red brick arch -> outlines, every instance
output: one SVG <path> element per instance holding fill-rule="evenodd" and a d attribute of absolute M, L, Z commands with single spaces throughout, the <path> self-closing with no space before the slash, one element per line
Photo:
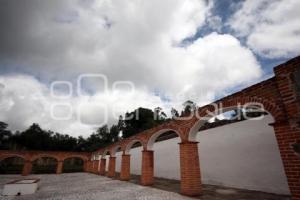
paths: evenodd
<path fill-rule="evenodd" d="M 84 161 L 90 160 L 89 159 L 89 157 L 87 156 L 79 155 L 73 154 L 75 155 L 68 155 L 64 157 L 63 156 L 63 161 L 67 159 L 74 158 L 79 158 L 83 160 Z"/>
<path fill-rule="evenodd" d="M 148 150 L 147 147 L 151 140 L 155 137 L 155 138 L 164 133 L 167 131 L 172 131 L 176 133 L 182 140 L 185 139 L 185 135 L 183 130 L 181 126 L 179 125 L 183 123 L 180 121 L 175 121 L 175 120 L 160 125 L 156 127 L 147 130 L 120 141 L 108 146 L 108 147 L 101 149 L 100 148 L 97 152 L 102 155 L 104 151 L 108 151 L 112 153 L 112 156 L 116 155 L 115 154 L 115 150 L 119 147 L 121 147 L 121 150 L 127 154 L 128 154 L 132 146 L 135 142 L 139 142 L 141 143 L 144 150 Z"/>
<path fill-rule="evenodd" d="M 218 105 L 222 105 L 225 110 L 233 109 L 238 105 L 244 105 L 248 103 L 257 103 L 262 104 L 264 108 L 275 120 L 273 124 L 274 129 L 288 181 L 292 199 L 300 200 L 300 160 L 299 156 L 292 148 L 294 143 L 300 143 L 300 85 L 295 81 L 299 79 L 300 63 L 300 56 L 274 68 L 275 76 L 266 80 L 244 89 L 239 92 L 233 94 L 225 97 L 215 102 Z M 129 180 L 130 174 L 130 156 L 128 152 L 129 147 L 137 140 L 141 141 L 143 146 L 142 157 L 142 171 L 141 182 L 144 186 L 153 184 L 153 152 L 151 147 L 157 137 L 166 130 L 174 130 L 181 137 L 180 150 L 181 192 L 181 193 L 189 196 L 198 195 L 202 193 L 200 170 L 198 152 L 198 146 L 195 137 L 200 127 L 204 122 L 203 118 L 207 115 L 207 111 L 213 111 L 218 110 L 211 104 L 202 107 L 198 109 L 196 115 L 189 118 L 181 118 L 167 122 L 158 126 L 142 132 L 111 145 L 107 148 L 112 152 L 117 146 L 121 146 L 123 151 L 121 173 L 120 180 Z M 114 163 L 115 161 L 114 152 L 110 158 L 109 176 L 114 173 Z M 105 175 L 105 171 L 101 174 Z M 104 151 L 100 148 L 99 151 Z"/>
<path fill-rule="evenodd" d="M 133 139 L 129 141 L 126 143 L 125 149 L 124 147 L 124 152 L 125 154 L 129 154 L 129 153 L 132 148 L 134 144 L 139 143 L 141 144 L 143 149 L 145 149 L 145 142 L 141 141 L 143 140 L 137 139 Z"/>
<path fill-rule="evenodd" d="M 89 170 L 87 168 L 88 163 L 87 162 L 91 156 L 91 153 L 83 152 L 69 152 L 41 151 L 12 151 L 0 150 L 0 160 L 2 160 L 9 157 L 18 157 L 23 158 L 25 163 L 24 164 L 22 175 L 29 175 L 32 169 L 32 164 L 36 159 L 44 157 L 55 158 L 58 164 L 56 173 L 60 174 L 62 171 L 63 161 L 67 158 L 78 157 L 84 160 L 85 164 L 84 169 L 85 171 Z"/>
<path fill-rule="evenodd" d="M 115 155 L 118 150 L 118 149 L 122 149 L 120 150 L 123 151 L 122 148 L 122 146 L 120 145 L 115 145 L 110 148 L 111 156 L 115 156 Z"/>
<path fill-rule="evenodd" d="M 284 112 L 275 104 L 274 100 L 265 100 L 261 98 L 245 96 L 239 97 L 240 96 L 234 97 L 234 96 L 229 99 L 226 99 L 217 101 L 213 104 L 201 107 L 198 110 L 197 116 L 194 117 L 191 121 L 192 121 L 190 130 L 188 134 L 188 141 L 196 141 L 196 136 L 200 127 L 211 117 L 214 117 L 218 115 L 235 109 L 239 106 L 252 105 L 258 104 L 263 106 L 262 110 L 268 113 L 273 117 L 275 121 L 280 122 L 283 118 L 284 120 Z"/>
<path fill-rule="evenodd" d="M 153 148 L 153 146 L 157 138 L 161 135 L 169 131 L 175 132 L 181 139 L 181 134 L 177 131 L 179 130 L 175 130 L 170 128 L 164 128 L 162 129 L 161 129 L 155 132 L 150 136 L 152 137 L 147 138 L 147 148 L 145 149 L 150 150 L 154 149 Z"/>
<path fill-rule="evenodd" d="M 102 158 L 104 158 L 106 157 L 104 156 L 111 155 L 111 150 L 109 149 L 105 149 L 102 154 Z"/>
<path fill-rule="evenodd" d="M 2 161 L 8 158 L 14 158 L 15 157 L 24 159 L 25 162 L 26 157 L 22 155 L 14 154 L 8 154 L 6 155 L 0 156 L 0 161 Z"/>
<path fill-rule="evenodd" d="M 56 160 L 57 162 L 64 159 L 62 159 L 62 158 L 57 155 L 47 154 L 45 153 L 44 155 L 43 153 L 41 154 L 35 155 L 30 158 L 30 161 L 33 162 L 40 158 L 52 158 Z"/>

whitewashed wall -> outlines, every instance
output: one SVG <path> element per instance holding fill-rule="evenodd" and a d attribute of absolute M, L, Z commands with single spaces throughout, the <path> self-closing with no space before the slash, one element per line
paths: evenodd
<path fill-rule="evenodd" d="M 139 148 L 134 148 L 130 150 L 130 154 L 131 156 L 130 160 L 131 164 L 130 168 L 131 174 L 141 175 L 141 168 L 142 152 L 142 147 L 137 147 Z M 121 157 L 122 153 L 121 152 L 117 152 L 116 155 L 116 171 L 119 172 L 120 172 L 121 168 Z"/>
<path fill-rule="evenodd" d="M 222 185 L 234 187 L 282 194 L 289 194 L 289 191 L 273 128 L 267 124 L 273 121 L 272 116 L 267 116 L 262 120 L 258 121 L 248 120 L 199 132 L 197 138 L 199 142 L 199 152 L 202 182 L 206 184 Z M 180 138 L 175 138 L 154 144 L 154 156 L 155 176 L 180 180 L 179 149 Z M 130 150 L 131 158 L 131 174 L 141 174 L 141 148 L 135 148 Z M 120 151 L 117 155 L 117 171 L 120 171 L 121 157 Z"/>

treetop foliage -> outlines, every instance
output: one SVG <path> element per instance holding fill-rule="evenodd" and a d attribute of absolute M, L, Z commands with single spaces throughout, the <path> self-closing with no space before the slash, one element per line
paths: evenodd
<path fill-rule="evenodd" d="M 0 149 L 13 150 L 34 150 L 57 151 L 82 151 L 91 152 L 115 142 L 124 138 L 126 138 L 145 130 L 151 128 L 168 120 L 167 116 L 160 106 L 153 110 L 141 107 L 131 112 L 127 112 L 124 116 L 120 116 L 118 122 L 110 127 L 105 125 L 96 129 L 97 130 L 87 138 L 80 136 L 76 138 L 66 134 L 57 133 L 50 130 L 45 130 L 40 127 L 39 124 L 34 123 L 27 129 L 21 132 L 17 131 L 14 133 L 7 129 L 9 125 L 4 122 L 0 122 Z M 174 108 L 173 112 L 179 113 Z"/>

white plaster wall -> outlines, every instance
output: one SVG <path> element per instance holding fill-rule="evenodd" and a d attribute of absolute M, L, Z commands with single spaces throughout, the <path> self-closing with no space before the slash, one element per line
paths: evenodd
<path fill-rule="evenodd" d="M 142 147 L 137 147 L 139 148 L 134 148 L 130 150 L 130 164 L 131 162 L 130 170 L 131 174 L 141 175 L 142 153 Z"/>
<path fill-rule="evenodd" d="M 121 157 L 122 153 L 120 150 L 120 152 L 116 152 L 116 156 L 115 154 L 116 158 L 116 172 L 119 172 L 120 174 L 121 168 L 121 161 L 122 155 Z"/>
<path fill-rule="evenodd" d="M 142 147 L 137 147 L 139 148 L 134 148 L 130 150 L 130 161 L 131 165 L 130 168 L 130 172 L 131 174 L 140 175 L 141 173 L 141 169 L 142 151 Z M 120 172 L 121 170 L 121 158 L 122 152 L 117 152 L 116 155 L 116 172 Z"/>
<path fill-rule="evenodd" d="M 200 163 L 202 174 L 202 179 L 204 183 L 210 184 L 223 185 L 262 191 L 283 194 L 289 194 L 289 191 L 285 174 L 273 128 L 267 124 L 273 122 L 272 117 L 268 115 L 262 120 L 252 120 L 244 121 L 229 125 L 208 130 L 198 134 L 197 139 L 199 142 L 199 151 Z"/>
<path fill-rule="evenodd" d="M 105 157 L 106 161 L 105 165 L 106 164 L 105 168 L 106 172 L 108 172 L 109 166 L 109 157 L 111 156 L 107 155 Z"/>
<path fill-rule="evenodd" d="M 244 121 L 199 132 L 197 136 L 199 151 L 201 174 L 203 183 L 210 184 L 221 185 L 260 191 L 283 194 L 289 194 L 289 191 L 273 128 L 267 124 L 273 121 L 272 117 L 268 115 L 262 120 L 252 120 Z M 161 177 L 180 180 L 179 146 L 180 138 L 175 138 L 168 140 L 155 143 L 154 148 L 154 176 Z M 135 148 L 130 150 L 131 158 L 131 174 L 141 174 L 141 152 L 142 148 Z M 121 152 L 117 152 L 117 171 L 120 171 L 121 157 Z"/>
<path fill-rule="evenodd" d="M 172 139 L 159 142 L 154 144 L 153 148 L 154 152 L 154 176 L 157 177 L 161 177 L 165 178 L 172 179 L 180 180 L 180 167 L 179 146 L 180 140 L 179 138 L 176 138 Z"/>

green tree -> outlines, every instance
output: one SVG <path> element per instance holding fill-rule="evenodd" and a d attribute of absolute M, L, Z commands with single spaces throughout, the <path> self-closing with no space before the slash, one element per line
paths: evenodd
<path fill-rule="evenodd" d="M 16 135 L 15 140 L 16 138 L 17 143 L 21 145 L 24 149 L 37 150 L 50 150 L 51 144 L 51 136 L 52 132 L 48 132 L 41 129 L 41 127 L 37 124 L 33 123 L 28 129 L 23 132 L 20 133 L 20 135 Z"/>
<path fill-rule="evenodd" d="M 154 120 L 161 121 L 162 121 L 166 120 L 167 116 L 161 107 L 156 107 L 154 110 Z"/>
<path fill-rule="evenodd" d="M 110 134 L 109 132 L 111 140 L 110 142 L 113 143 L 118 141 L 119 140 L 119 136 L 120 130 L 118 125 L 112 125 L 110 129 Z"/>
<path fill-rule="evenodd" d="M 98 128 L 96 131 L 96 133 L 103 142 L 104 144 L 106 143 L 110 143 L 111 139 L 111 138 L 108 127 L 107 125 L 103 125 L 103 126 Z"/>
<path fill-rule="evenodd" d="M 3 122 L 0 122 L 0 149 L 9 149 L 11 137 L 11 131 L 7 130 L 8 126 L 9 125 Z"/>
<path fill-rule="evenodd" d="M 172 108 L 171 111 L 172 119 L 179 117 L 179 115 L 178 111 L 174 108 Z"/>
<path fill-rule="evenodd" d="M 183 107 L 184 107 L 183 111 L 181 112 L 181 116 L 187 116 L 192 115 L 190 114 L 196 110 L 196 105 L 193 101 L 189 100 L 187 100 L 187 101 L 183 103 Z"/>
<path fill-rule="evenodd" d="M 153 118 L 154 114 L 152 110 L 143 108 L 138 108 L 132 112 L 128 113 L 125 114 L 125 120 L 124 118 L 125 126 L 123 130 L 123 137 L 126 138 L 138 133 L 149 128 L 153 127 L 153 126 L 155 123 Z"/>

